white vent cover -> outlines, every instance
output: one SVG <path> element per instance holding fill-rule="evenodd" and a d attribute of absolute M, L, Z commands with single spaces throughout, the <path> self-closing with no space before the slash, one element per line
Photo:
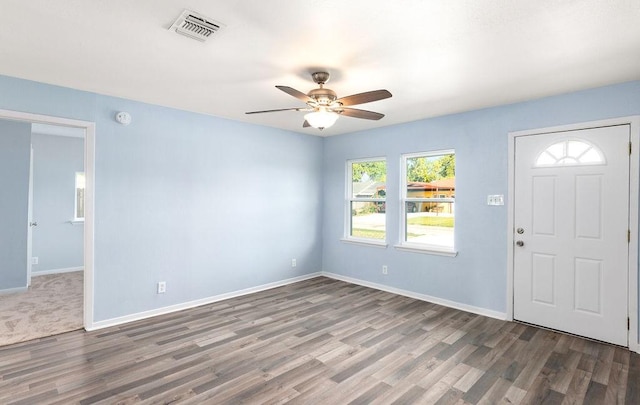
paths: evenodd
<path fill-rule="evenodd" d="M 223 27 L 224 25 L 216 21 L 189 10 L 185 10 L 172 25 L 169 30 L 203 42 Z"/>

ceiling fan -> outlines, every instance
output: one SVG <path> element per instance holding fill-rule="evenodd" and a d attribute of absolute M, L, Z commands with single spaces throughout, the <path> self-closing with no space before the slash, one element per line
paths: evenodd
<path fill-rule="evenodd" d="M 361 93 L 339 98 L 333 90 L 323 87 L 328 82 L 330 75 L 326 72 L 316 72 L 311 75 L 313 80 L 319 87 L 306 94 L 287 86 L 277 86 L 275 87 L 294 97 L 306 103 L 308 107 L 294 108 L 289 108 L 269 110 L 246 112 L 246 114 L 252 114 L 276 112 L 281 111 L 301 111 L 308 112 L 305 116 L 303 127 L 312 127 L 321 130 L 328 128 L 334 124 L 340 115 L 363 119 L 378 120 L 384 117 L 384 114 L 360 109 L 350 108 L 350 106 L 376 101 L 392 97 L 392 94 L 386 90 L 378 90 Z"/>

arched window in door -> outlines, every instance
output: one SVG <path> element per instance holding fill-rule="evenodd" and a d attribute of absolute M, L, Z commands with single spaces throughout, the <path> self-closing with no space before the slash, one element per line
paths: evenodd
<path fill-rule="evenodd" d="M 566 140 L 556 143 L 548 147 L 537 156 L 535 167 L 558 166 L 594 165 L 605 163 L 604 155 L 596 146 L 581 140 Z"/>

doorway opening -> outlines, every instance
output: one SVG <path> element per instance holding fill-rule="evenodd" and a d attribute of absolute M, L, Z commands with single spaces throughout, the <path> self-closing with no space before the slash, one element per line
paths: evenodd
<path fill-rule="evenodd" d="M 74 178 L 76 195 L 69 195 L 72 208 L 69 213 L 69 220 L 61 224 L 65 232 L 73 233 L 77 239 L 74 244 L 82 246 L 82 253 L 75 252 L 78 257 L 71 261 L 58 257 L 56 262 L 46 264 L 52 271 L 32 272 L 32 268 L 44 263 L 32 256 L 33 247 L 30 242 L 26 251 L 24 282 L 17 282 L 22 286 L 13 290 L 27 289 L 32 277 L 38 275 L 37 279 L 38 283 L 46 283 L 49 278 L 57 277 L 68 284 L 72 278 L 82 292 L 82 326 L 86 329 L 90 329 L 93 323 L 94 237 L 94 182 L 95 124 L 92 122 L 6 110 L 0 110 L 0 120 L 10 122 L 27 124 L 34 130 L 34 134 L 39 132 L 38 142 L 47 142 L 54 138 L 66 137 L 67 143 L 74 143 L 81 162 L 75 165 L 82 169 L 75 171 L 83 175 L 81 177 L 72 172 Z M 31 242 L 33 230 L 38 227 L 38 219 L 33 217 L 32 186 L 34 181 L 29 181 L 29 204 L 27 218 L 24 218 L 24 225 L 30 235 L 26 239 Z M 49 260 L 56 256 L 51 250 L 44 256 Z M 33 167 L 28 174 L 33 176 Z M 51 167 L 57 167 L 54 161 Z M 41 134 L 48 131 L 52 133 Z M 33 162 L 32 156 L 29 163 Z M 46 135 L 52 135 L 48 139 Z M 80 177 L 82 182 L 78 183 Z M 35 138 L 30 138 L 30 142 Z"/>

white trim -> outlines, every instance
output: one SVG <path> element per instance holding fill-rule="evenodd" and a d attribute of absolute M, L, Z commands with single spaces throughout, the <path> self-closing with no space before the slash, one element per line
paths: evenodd
<path fill-rule="evenodd" d="M 50 125 L 42 124 L 32 124 L 32 133 L 44 135 L 62 136 L 66 137 L 79 138 L 84 138 L 84 130 L 81 128 L 76 128 L 62 127 Z"/>
<path fill-rule="evenodd" d="M 34 153 L 33 146 L 30 138 L 30 149 L 29 166 L 28 203 L 27 226 L 27 286 L 31 286 L 31 282 L 33 267 L 33 228 L 31 224 L 33 223 L 33 193 L 34 189 L 33 182 L 33 178 L 34 164 L 33 160 Z"/>
<path fill-rule="evenodd" d="M 628 117 L 630 126 L 630 133 L 632 145 L 632 150 L 630 158 L 630 191 L 629 216 L 630 232 L 632 236 L 629 245 L 629 313 L 630 322 L 629 335 L 629 349 L 634 351 L 640 354 L 640 337 L 638 334 L 638 270 L 638 238 L 640 231 L 638 227 L 640 204 L 639 200 L 640 172 L 640 116 Z"/>
<path fill-rule="evenodd" d="M 507 311 L 506 315 L 508 320 L 513 320 L 514 293 L 513 288 L 513 273 L 514 219 L 515 145 L 516 137 L 595 128 L 620 125 L 630 125 L 630 136 L 633 147 L 630 159 L 630 174 L 629 229 L 633 238 L 629 245 L 628 266 L 629 270 L 628 287 L 628 313 L 630 324 L 628 339 L 629 350 L 640 353 L 640 345 L 638 331 L 638 240 L 639 233 L 638 224 L 639 215 L 640 149 L 640 116 L 636 115 L 560 126 L 511 132 L 508 135 L 508 184 L 507 259 Z"/>
<path fill-rule="evenodd" d="M 33 277 L 35 277 L 43 275 L 58 274 L 74 272 L 83 271 L 84 268 L 81 266 L 77 267 L 61 268 L 39 271 L 34 271 L 32 274 Z"/>
<path fill-rule="evenodd" d="M 385 162 L 387 160 L 386 156 L 375 156 L 373 157 L 348 159 L 347 162 L 347 168 L 349 164 L 350 163 L 354 163 L 371 162 L 380 161 L 384 160 Z"/>
<path fill-rule="evenodd" d="M 429 245 L 415 244 L 405 243 L 403 244 L 399 244 L 394 246 L 395 249 L 402 251 L 424 254 L 437 255 L 442 256 L 453 257 L 457 256 L 458 252 L 454 250 L 443 248 L 439 248 L 435 246 Z"/>
<path fill-rule="evenodd" d="M 134 321 L 140 320 L 184 310 L 225 300 L 259 292 L 318 277 L 322 275 L 320 272 L 313 273 L 249 288 L 196 300 L 128 315 L 96 322 L 89 326 L 85 326 L 86 331 L 91 331 L 119 325 Z"/>
<path fill-rule="evenodd" d="M 514 294 L 513 283 L 514 274 L 513 273 L 513 260 L 514 234 L 515 230 L 514 225 L 514 204 L 515 168 L 515 133 L 508 133 L 508 163 L 507 182 L 508 180 L 507 191 L 507 257 L 506 308 L 507 319 L 513 321 Z"/>
<path fill-rule="evenodd" d="M 323 271 L 320 275 L 330 278 L 383 291 L 408 297 L 464 311 L 501 320 L 507 320 L 506 313 L 491 310 L 457 302 L 444 299 L 410 291 L 396 288 L 381 284 L 366 281 L 329 272 Z"/>
<path fill-rule="evenodd" d="M 12 288 L 1 290 L 0 291 L 0 296 L 3 295 L 8 294 L 19 293 L 24 292 L 28 290 L 28 287 L 14 287 L 16 288 Z"/>
<path fill-rule="evenodd" d="M 95 123 L 87 123 L 85 130 L 85 172 L 84 229 L 84 319 L 85 328 L 93 326 L 94 314 L 94 230 L 95 218 L 94 214 L 95 190 Z"/>
<path fill-rule="evenodd" d="M 59 117 L 8 110 L 0 109 L 0 119 L 5 119 L 30 122 L 31 123 L 63 126 L 83 129 L 85 133 L 84 149 L 85 181 L 85 212 L 84 245 L 84 329 L 90 328 L 93 323 L 94 301 L 94 276 L 93 272 L 94 268 L 94 206 L 95 136 L 95 123 L 91 122 Z"/>
<path fill-rule="evenodd" d="M 370 239 L 356 238 L 352 238 L 347 237 L 339 239 L 343 242 L 357 245 L 368 246 L 379 248 L 385 248 L 388 246 L 386 242 L 382 240 Z"/>
<path fill-rule="evenodd" d="M 416 152 L 404 153 L 400 156 L 405 159 L 407 158 L 424 157 L 430 157 L 451 154 L 455 154 L 455 149 L 451 148 L 452 149 L 430 150 L 431 151 Z M 406 167 L 406 162 L 402 162 Z"/>

